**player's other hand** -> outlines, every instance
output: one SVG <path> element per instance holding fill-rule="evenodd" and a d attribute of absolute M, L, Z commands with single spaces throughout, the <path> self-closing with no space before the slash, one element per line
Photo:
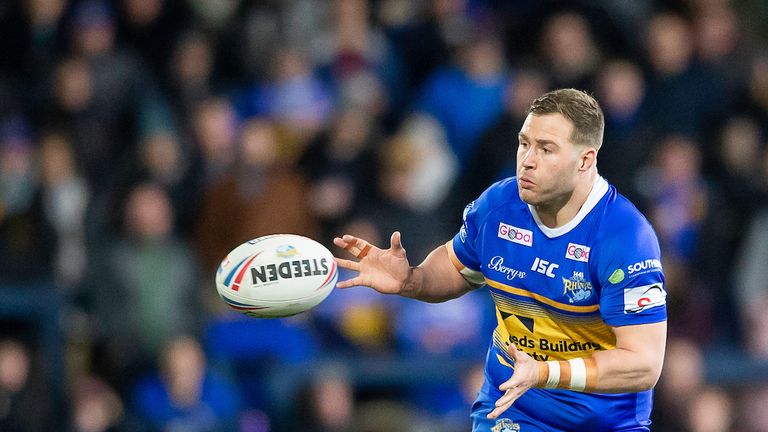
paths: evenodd
<path fill-rule="evenodd" d="M 336 258 L 336 261 L 340 267 L 359 272 L 356 277 L 337 283 L 338 288 L 346 288 L 359 285 L 367 286 L 385 294 L 400 294 L 412 271 L 406 255 L 406 252 L 401 243 L 401 234 L 396 231 L 391 236 L 389 249 L 381 249 L 371 244 L 366 240 L 349 235 L 334 238 L 334 244 L 346 250 L 358 259 L 358 261 Z"/>
<path fill-rule="evenodd" d="M 496 418 L 505 411 L 521 396 L 529 389 L 535 386 L 539 379 L 539 371 L 538 362 L 525 352 L 518 350 L 514 344 L 510 344 L 508 351 L 511 357 L 514 361 L 514 372 L 511 378 L 499 386 L 499 389 L 505 393 L 496 401 L 494 409 L 488 414 L 487 418 L 492 419 Z"/>

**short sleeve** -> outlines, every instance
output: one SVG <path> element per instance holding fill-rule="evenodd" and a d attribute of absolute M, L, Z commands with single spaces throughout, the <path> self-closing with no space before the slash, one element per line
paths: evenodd
<path fill-rule="evenodd" d="M 666 291 L 664 287 L 664 277 L 658 240 L 652 228 L 645 219 L 638 215 L 638 220 L 624 220 L 620 231 L 615 235 L 604 239 L 605 244 L 599 248 L 598 271 L 601 288 L 600 309 L 603 320 L 610 326 L 619 326 L 654 323 L 666 320 Z"/>
<path fill-rule="evenodd" d="M 487 193 L 483 193 L 477 200 L 473 201 L 466 206 L 463 212 L 463 221 L 460 230 L 446 246 L 452 261 L 457 270 L 464 276 L 466 280 L 475 285 L 481 285 L 485 282 L 480 267 L 480 259 L 476 245 L 482 217 L 480 213 L 484 205 L 486 199 Z"/>

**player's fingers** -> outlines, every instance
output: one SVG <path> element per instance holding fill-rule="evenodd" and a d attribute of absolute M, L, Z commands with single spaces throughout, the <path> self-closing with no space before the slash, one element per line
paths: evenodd
<path fill-rule="evenodd" d="M 339 237 L 335 237 L 333 240 L 333 243 L 337 246 L 341 248 L 346 248 L 348 244 L 346 241 Z"/>
<path fill-rule="evenodd" d="M 360 266 L 359 262 L 344 259 L 338 258 L 334 258 L 337 263 L 339 267 L 355 271 L 359 271 L 360 267 Z"/>
<path fill-rule="evenodd" d="M 401 238 L 401 234 L 398 230 L 392 233 L 390 241 L 391 246 L 390 246 L 393 252 L 400 256 L 404 256 L 405 251 L 402 245 Z"/>
<path fill-rule="evenodd" d="M 372 245 L 368 242 L 362 239 L 349 235 L 343 235 L 338 243 L 335 239 L 334 242 L 335 244 L 345 249 L 354 256 L 359 259 L 362 259 L 366 257 L 372 248 Z"/>
<path fill-rule="evenodd" d="M 356 254 L 357 258 L 361 260 L 367 256 L 372 247 L 371 243 L 366 243 L 365 245 L 360 248 L 359 247 L 359 252 Z"/>
<path fill-rule="evenodd" d="M 350 235 L 346 234 L 342 236 L 334 238 L 333 243 L 337 246 L 344 249 L 349 251 L 353 247 L 357 245 L 359 239 Z"/>
<path fill-rule="evenodd" d="M 506 391 L 504 395 L 496 401 L 494 409 L 489 413 L 488 418 L 495 418 L 506 410 L 522 395 L 523 391 L 519 388 L 517 388 L 510 390 Z"/>
<path fill-rule="evenodd" d="M 349 245 L 354 246 L 356 246 L 362 239 L 356 237 L 348 234 L 346 234 L 341 237 L 341 239 Z"/>
<path fill-rule="evenodd" d="M 353 278 L 338 282 L 336 286 L 339 288 L 348 288 L 362 285 L 362 280 L 359 276 Z"/>
<path fill-rule="evenodd" d="M 515 375 L 513 375 L 513 377 L 500 385 L 499 388 L 502 391 L 504 391 L 515 388 L 521 383 L 515 379 Z"/>
<path fill-rule="evenodd" d="M 496 401 L 495 406 L 500 407 L 505 405 L 510 404 L 518 398 L 519 392 L 517 388 L 513 388 L 505 391 L 505 393 Z"/>
<path fill-rule="evenodd" d="M 514 343 L 510 343 L 508 347 L 507 346 L 507 350 L 511 358 L 516 361 L 518 360 L 518 354 L 519 352 Z"/>
<path fill-rule="evenodd" d="M 510 407 L 512 403 L 510 402 L 504 404 L 500 406 L 496 406 L 487 416 L 487 418 L 491 419 L 495 419 L 496 418 L 504 412 Z"/>

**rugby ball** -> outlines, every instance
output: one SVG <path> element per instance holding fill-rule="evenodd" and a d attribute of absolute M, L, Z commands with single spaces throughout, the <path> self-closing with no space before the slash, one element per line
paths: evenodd
<path fill-rule="evenodd" d="M 257 238 L 241 244 L 229 253 L 221 263 L 216 273 L 216 286 L 219 295 L 230 308 L 249 316 L 263 318 L 286 317 L 306 311 L 322 302 L 332 291 L 338 279 L 338 268 L 331 252 L 321 244 L 309 238 L 291 234 L 277 234 Z"/>

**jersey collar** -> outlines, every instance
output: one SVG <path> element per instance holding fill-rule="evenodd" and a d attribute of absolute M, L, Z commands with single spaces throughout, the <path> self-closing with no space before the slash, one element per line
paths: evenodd
<path fill-rule="evenodd" d="M 587 199 L 573 219 L 567 223 L 557 228 L 552 228 L 548 227 L 542 223 L 537 212 L 533 206 L 528 203 L 528 207 L 538 227 L 548 238 L 552 238 L 560 236 L 569 232 L 578 225 L 597 204 L 600 200 L 608 191 L 608 182 L 601 176 L 597 176 Z"/>

